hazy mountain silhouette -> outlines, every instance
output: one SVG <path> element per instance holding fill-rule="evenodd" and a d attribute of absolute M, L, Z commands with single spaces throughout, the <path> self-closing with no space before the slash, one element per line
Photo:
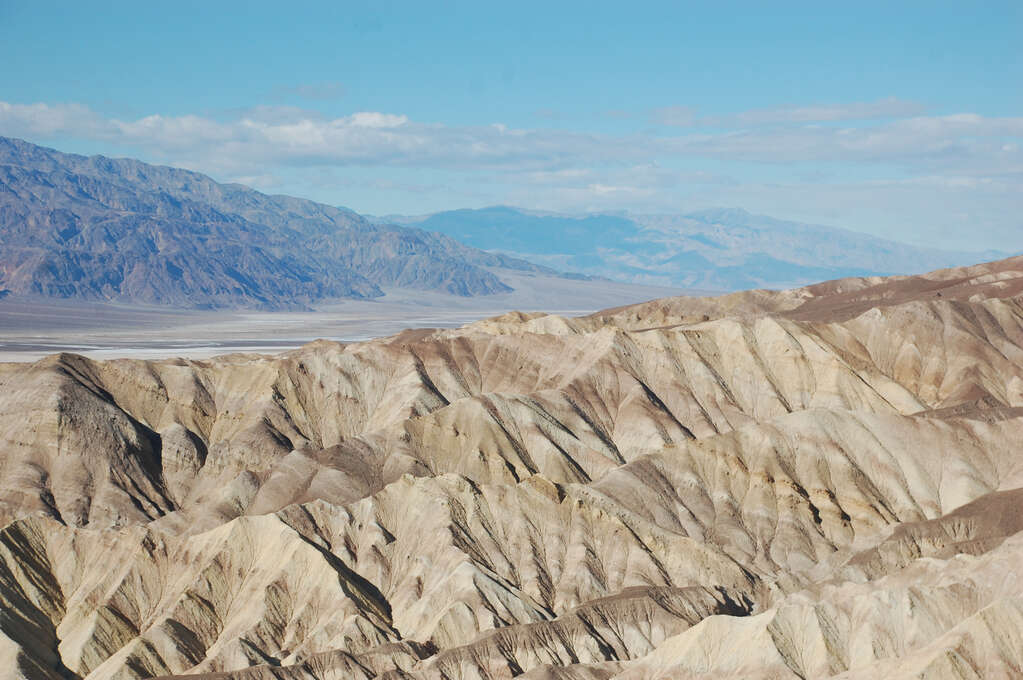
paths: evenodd
<path fill-rule="evenodd" d="M 736 209 L 713 209 L 682 215 L 648 215 L 592 214 L 577 216 L 533 212 L 504 205 L 481 209 L 447 211 L 424 216 L 388 216 L 387 220 L 446 234 L 468 245 L 491 251 L 502 252 L 560 269 L 637 283 L 729 291 L 751 288 L 789 288 L 832 278 L 913 273 L 1004 257 L 1006 253 L 989 251 L 967 253 L 917 247 L 848 230 L 781 220 Z"/>

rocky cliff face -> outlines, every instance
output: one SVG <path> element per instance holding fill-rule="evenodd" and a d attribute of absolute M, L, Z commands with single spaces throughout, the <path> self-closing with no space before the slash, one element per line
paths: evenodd
<path fill-rule="evenodd" d="M 182 307 L 245 307 L 271 309 L 300 307 L 327 298 L 380 296 L 380 285 L 433 290 L 467 296 L 510 291 L 487 267 L 537 271 L 541 269 L 523 261 L 470 248 L 444 236 L 405 227 L 372 225 L 351 211 L 284 196 L 268 196 L 243 186 L 218 184 L 202 174 L 125 159 L 68 155 L 5 137 L 0 142 L 0 291 L 14 294 L 167 304 Z"/>
<path fill-rule="evenodd" d="M 1023 457 L 1023 258 L 918 277 L 844 280 L 792 291 L 662 300 L 581 318 L 511 314 L 450 331 L 417 331 L 350 346 L 322 341 L 280 356 L 231 355 L 208 361 L 92 361 L 71 354 L 0 368 L 0 677 L 119 679 L 180 675 L 226 678 L 817 678 L 1010 678 L 1023 673 Z"/>

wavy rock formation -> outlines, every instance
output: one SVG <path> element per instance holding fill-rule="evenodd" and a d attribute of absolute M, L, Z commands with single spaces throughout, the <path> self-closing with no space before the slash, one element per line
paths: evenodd
<path fill-rule="evenodd" d="M 778 293 L 755 291 L 708 299 L 673 298 L 578 318 L 514 313 L 446 331 L 421 330 L 348 346 L 322 340 L 279 356 L 231 355 L 207 361 L 95 361 L 69 354 L 0 368 L 0 678 L 113 680 L 172 676 L 241 679 L 732 678 L 1009 678 L 1023 675 L 1023 456 L 1023 258 L 913 277 L 849 279 Z"/>

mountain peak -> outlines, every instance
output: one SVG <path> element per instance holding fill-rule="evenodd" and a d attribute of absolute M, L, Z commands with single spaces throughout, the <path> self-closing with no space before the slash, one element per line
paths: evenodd
<path fill-rule="evenodd" d="M 484 252 L 415 228 L 373 225 L 354 212 L 298 198 L 266 195 L 238 184 L 220 184 L 200 173 L 127 159 L 65 154 L 11 138 L 2 138 L 0 164 L 6 189 L 0 196 L 0 240 L 4 245 L 0 262 L 0 288 L 15 294 L 145 302 L 191 307 L 225 307 L 294 308 L 333 298 L 380 296 L 382 286 L 435 290 L 461 296 L 485 295 L 511 290 L 493 271 L 550 271 L 514 258 Z"/>

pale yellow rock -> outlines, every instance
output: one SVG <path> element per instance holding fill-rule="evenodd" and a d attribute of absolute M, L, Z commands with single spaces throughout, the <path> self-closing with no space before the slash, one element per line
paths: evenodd
<path fill-rule="evenodd" d="M 913 277 L 847 279 L 784 292 L 754 291 L 707 299 L 673 298 L 578 318 L 514 313 L 445 331 L 415 331 L 348 346 L 322 340 L 280 356 L 232 355 L 205 361 L 94 361 L 69 354 L 0 369 L 0 679 L 133 679 L 175 674 L 235 679 L 446 678 L 1011 678 L 1023 675 L 1023 258 Z"/>

